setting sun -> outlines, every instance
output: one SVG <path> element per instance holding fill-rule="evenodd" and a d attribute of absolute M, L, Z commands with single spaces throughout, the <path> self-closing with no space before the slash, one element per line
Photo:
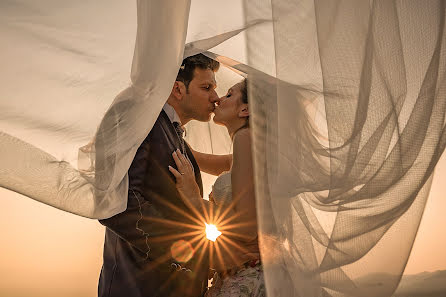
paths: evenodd
<path fill-rule="evenodd" d="M 218 230 L 216 226 L 212 224 L 206 224 L 205 222 L 206 228 L 206 235 L 207 239 L 215 242 L 215 241 L 222 233 L 219 231 Z"/>

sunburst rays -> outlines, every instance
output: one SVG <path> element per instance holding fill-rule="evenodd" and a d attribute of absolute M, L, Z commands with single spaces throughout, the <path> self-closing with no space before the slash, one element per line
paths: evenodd
<path fill-rule="evenodd" d="M 179 262 L 183 262 L 193 271 L 197 270 L 204 263 L 209 261 L 210 266 L 221 269 L 240 264 L 244 260 L 242 255 L 250 253 L 244 246 L 243 242 L 247 242 L 253 238 L 236 229 L 254 225 L 256 222 L 248 222 L 243 220 L 242 212 L 233 212 L 234 201 L 223 209 L 223 205 L 216 206 L 205 200 L 196 205 L 186 203 L 190 211 L 187 211 L 177 205 L 162 199 L 156 200 L 173 213 L 170 219 L 151 217 L 147 218 L 148 222 L 152 221 L 169 227 L 176 230 L 175 233 L 151 237 L 150 242 L 154 244 L 161 243 L 177 243 L 181 241 L 186 241 L 188 246 L 191 246 L 191 252 L 193 255 L 194 261 L 188 264 L 180 259 L 176 259 L 172 253 L 171 249 L 166 249 L 165 255 L 156 260 L 158 266 L 172 258 Z M 210 225 L 215 225 L 221 235 L 213 241 L 207 240 L 206 227 Z"/>
<path fill-rule="evenodd" d="M 191 273 L 190 278 L 200 277 L 207 277 L 199 274 L 206 272 L 205 265 L 222 272 L 230 267 L 238 266 L 250 259 L 247 243 L 255 239 L 246 232 L 247 226 L 255 226 L 256 222 L 247 221 L 243 211 L 233 211 L 236 201 L 232 201 L 229 205 L 225 204 L 216 205 L 205 200 L 201 200 L 200 203 L 193 204 L 184 200 L 185 205 L 181 206 L 165 199 L 161 196 L 152 197 L 152 201 L 158 205 L 157 209 L 162 212 L 171 214 L 166 218 L 151 216 L 144 217 L 143 221 L 148 224 L 156 224 L 166 231 L 157 235 L 152 234 L 147 237 L 148 243 L 153 247 L 157 247 L 161 255 L 153 258 L 150 264 L 146 269 L 154 269 L 162 266 L 166 269 L 172 269 L 172 273 L 166 281 L 162 284 L 163 288 L 168 288 L 169 284 L 180 280 L 182 273 Z M 221 234 L 213 241 L 207 239 L 206 227 L 210 225 L 215 225 Z"/>

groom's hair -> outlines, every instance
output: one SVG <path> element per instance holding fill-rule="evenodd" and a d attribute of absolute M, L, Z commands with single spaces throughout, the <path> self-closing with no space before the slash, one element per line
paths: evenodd
<path fill-rule="evenodd" d="M 200 53 L 196 55 L 188 57 L 184 59 L 180 68 L 177 76 L 176 81 L 180 81 L 184 83 L 187 91 L 190 83 L 194 77 L 194 72 L 196 68 L 203 69 L 209 69 L 215 72 L 220 68 L 220 63 Z"/>

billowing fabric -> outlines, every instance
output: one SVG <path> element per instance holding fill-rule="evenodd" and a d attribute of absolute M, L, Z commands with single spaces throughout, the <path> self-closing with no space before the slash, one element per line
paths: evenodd
<path fill-rule="evenodd" d="M 352 0 L 336 1 L 293 0 L 195 1 L 137 1 L 137 8 L 121 1 L 67 2 L 44 0 L 38 2 L 11 0 L 0 3 L 0 37 L 5 45 L 0 50 L 2 87 L 0 93 L 0 185 L 57 208 L 90 218 L 107 218 L 126 209 L 127 172 L 137 149 L 152 127 L 169 93 L 182 58 L 201 51 L 225 64 L 216 76 L 221 94 L 244 75 L 248 79 L 260 244 L 267 296 L 391 296 L 399 281 L 413 243 L 430 187 L 433 170 L 445 146 L 444 130 L 446 103 L 445 2 L 440 0 L 420 1 Z M 228 153 L 232 144 L 225 130 L 210 123 L 191 122 L 186 128 L 186 139 L 197 151 Z M 126 101 L 119 117 L 107 118 L 106 111 Z M 100 155 L 95 151 L 97 138 L 105 139 Z M 203 181 L 208 193 L 214 179 L 204 175 Z M 95 167 L 98 157 L 107 169 L 100 171 Z M 107 129 L 95 132 L 101 123 Z M 128 74 L 133 53 L 130 81 Z"/>
<path fill-rule="evenodd" d="M 263 5 L 258 1 L 247 1 L 245 13 L 248 21 L 270 13 L 275 21 L 269 31 L 247 31 L 249 65 L 257 69 L 274 69 L 270 73 L 276 80 L 253 73 L 249 92 L 251 100 L 258 210 L 261 248 L 267 291 L 270 296 L 391 296 L 398 283 L 411 249 L 429 191 L 433 169 L 445 147 L 444 121 L 446 98 L 445 72 L 446 62 L 444 21 L 445 1 L 273 1 Z M 273 43 L 265 42 L 265 35 L 270 36 Z"/>
<path fill-rule="evenodd" d="M 12 46 L 4 49 L 1 56 L 9 66 L 3 76 L 7 78 L 6 85 L 2 85 L 0 151 L 1 161 L 0 184 L 4 187 L 66 211 L 92 218 L 106 218 L 125 210 L 128 183 L 127 171 L 138 147 L 152 127 L 163 105 L 182 59 L 188 19 L 189 2 L 165 1 L 138 1 L 138 31 L 133 60 L 130 86 L 115 97 L 119 92 L 129 84 L 128 73 L 130 66 L 129 54 L 134 43 L 136 16 L 133 5 L 103 1 L 90 5 L 86 3 L 69 5 L 50 0 L 38 4 L 24 1 L 8 1 L 2 4 L 2 27 Z M 105 140 L 100 158 L 107 160 L 106 170 L 95 172 L 96 157 L 94 141 L 97 137 Z M 123 106 L 122 102 L 126 102 L 126 108 L 121 108 L 119 122 L 104 115 L 107 110 L 115 105 Z M 154 36 L 166 36 L 155 40 L 158 47 L 153 47 Z M 104 128 L 95 135 L 101 121 Z M 26 74 L 27 79 L 22 81 L 19 77 Z M 117 30 L 106 24 L 116 24 Z M 172 18 L 171 22 L 162 22 L 167 18 Z M 121 77 L 127 72 L 126 78 Z"/>

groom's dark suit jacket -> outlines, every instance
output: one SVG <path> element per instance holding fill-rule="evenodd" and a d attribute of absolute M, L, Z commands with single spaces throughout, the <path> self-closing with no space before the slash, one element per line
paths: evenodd
<path fill-rule="evenodd" d="M 180 262 L 182 255 L 176 259 L 172 256 L 172 244 L 177 243 L 184 243 L 194 237 L 186 233 L 197 231 L 189 225 L 200 226 L 189 217 L 191 213 L 180 198 L 175 186 L 175 179 L 168 169 L 169 165 L 176 167 L 171 153 L 181 146 L 173 125 L 164 111 L 162 111 L 149 134 L 139 148 L 128 172 L 129 180 L 128 205 L 125 211 L 108 219 L 100 221 L 106 228 L 103 258 L 103 264 L 98 289 L 99 297 L 136 297 L 149 296 L 153 297 L 176 296 L 201 296 L 207 287 L 208 261 L 208 253 L 201 248 L 196 249 L 197 241 L 191 243 L 192 249 L 187 249 L 182 254 L 194 253 L 192 259 L 186 262 Z M 194 167 L 196 180 L 202 193 L 202 183 L 199 168 L 191 152 L 187 146 L 187 154 Z"/>

